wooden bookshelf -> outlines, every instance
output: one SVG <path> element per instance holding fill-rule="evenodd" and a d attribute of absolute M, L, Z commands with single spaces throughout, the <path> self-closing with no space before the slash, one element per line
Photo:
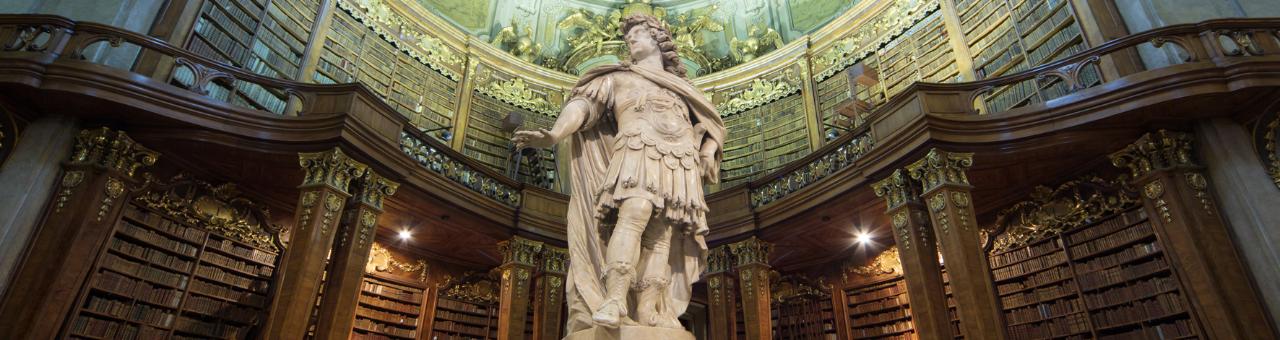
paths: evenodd
<path fill-rule="evenodd" d="M 1114 215 L 1088 225 L 1030 242 L 1026 245 L 992 254 L 989 259 L 1011 338 L 1018 339 L 1086 339 L 1181 339 L 1198 338 L 1197 323 L 1189 311 L 1185 294 L 1152 226 L 1143 210 L 1137 209 Z"/>
<path fill-rule="evenodd" d="M 952 329 L 953 336 L 957 339 L 963 339 L 964 335 L 957 312 L 957 301 L 953 293 L 953 290 L 950 284 L 950 280 L 949 275 L 943 267 L 942 274 L 944 291 L 947 303 L 948 314 Z"/>
<path fill-rule="evenodd" d="M 175 217 L 131 202 L 126 207 L 96 262 L 66 329 L 66 337 L 80 339 L 152 338 L 205 339 L 242 339 L 250 337 L 265 316 L 270 282 L 275 270 L 277 253 L 230 238 L 204 225 L 188 223 L 189 219 Z"/>
<path fill-rule="evenodd" d="M 356 309 L 356 314 L 351 339 L 418 339 L 425 328 L 425 317 L 426 289 L 404 281 L 367 273 L 364 277 Z"/>
<path fill-rule="evenodd" d="M 509 113 L 516 112 L 525 120 L 520 129 L 550 129 L 554 123 L 554 118 L 527 110 L 477 91 L 472 94 L 467 134 L 464 143 L 463 154 L 473 158 L 494 169 L 505 173 L 515 168 L 507 166 L 512 153 L 510 139 L 512 134 L 502 130 L 501 123 Z M 541 175 L 555 177 L 555 152 L 550 149 L 537 149 L 541 156 L 541 169 L 551 173 Z M 519 176 L 512 176 L 521 180 L 534 178 L 535 167 L 530 164 L 522 164 Z M 555 189 L 544 184 L 543 188 Z"/>
<path fill-rule="evenodd" d="M 771 304 L 771 322 L 774 339 L 833 339 L 837 336 L 834 322 L 834 313 L 830 299 L 798 298 L 786 301 Z"/>
<path fill-rule="evenodd" d="M 467 301 L 443 296 L 439 296 L 436 301 L 436 305 L 432 327 L 432 339 L 441 340 L 484 339 L 497 339 L 498 313 L 499 305 Z"/>
<path fill-rule="evenodd" d="M 811 149 L 807 130 L 802 95 L 797 93 L 723 118 L 729 133 L 725 143 L 724 159 L 721 165 L 722 171 L 721 188 L 728 187 L 752 180 L 759 174 L 772 172 L 808 154 Z"/>
<path fill-rule="evenodd" d="M 324 84 L 362 82 L 398 112 L 409 119 L 411 124 L 421 130 L 432 130 L 452 126 L 457 97 L 458 82 L 406 53 L 345 10 L 337 9 L 334 13 L 330 29 L 325 35 L 315 73 L 308 77 L 315 82 Z M 441 138 L 436 134 L 430 134 L 434 138 Z"/>
<path fill-rule="evenodd" d="M 904 278 L 899 275 L 881 279 L 862 285 L 846 289 L 849 303 L 847 309 L 851 327 L 851 336 L 855 339 L 916 339 L 913 326 L 909 301 Z"/>
<path fill-rule="evenodd" d="M 974 70 L 979 78 L 991 78 L 1023 71 L 1032 67 L 1052 62 L 1075 54 L 1087 48 L 1072 6 L 1068 0 L 959 0 L 956 6 L 964 32 L 965 40 L 973 54 Z M 1059 79 L 1051 78 L 1046 81 L 1032 80 L 998 88 L 986 99 L 989 111 L 995 112 L 1052 99 L 1068 94 L 1069 88 Z M 1092 64 L 1082 71 L 1081 76 L 1085 85 L 1090 86 L 1100 82 L 1100 71 Z"/>
<path fill-rule="evenodd" d="M 319 2 L 300 0 L 210 0 L 202 4 L 186 49 L 229 65 L 240 67 L 265 76 L 293 80 L 298 79 L 304 52 L 309 43 L 309 33 L 312 29 L 319 9 Z M 210 97 L 243 107 L 282 113 L 287 105 L 287 98 L 283 93 L 246 82 L 234 81 L 229 83 L 217 82 L 208 86 Z M 178 68 L 174 73 L 174 82 L 182 86 L 191 86 L 194 81 L 194 74 L 188 68 Z"/>

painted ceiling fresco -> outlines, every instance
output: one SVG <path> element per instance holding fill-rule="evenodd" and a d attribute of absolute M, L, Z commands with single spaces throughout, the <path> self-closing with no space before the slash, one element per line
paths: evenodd
<path fill-rule="evenodd" d="M 531 63 L 574 74 L 599 64 L 616 62 L 626 51 L 616 32 L 619 20 L 625 13 L 650 13 L 666 21 L 676 37 L 680 51 L 692 75 L 704 75 L 748 61 L 818 29 L 856 4 L 859 0 L 509 0 L 410 0 L 450 22 L 458 28 Z"/>

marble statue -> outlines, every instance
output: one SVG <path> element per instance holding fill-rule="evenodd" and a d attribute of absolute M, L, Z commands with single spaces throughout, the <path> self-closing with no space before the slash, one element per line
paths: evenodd
<path fill-rule="evenodd" d="M 549 147 L 572 135 L 571 196 L 568 213 L 567 238 L 570 260 L 566 288 L 568 339 L 615 338 L 655 338 L 693 339 L 677 320 L 689 304 L 692 284 L 697 281 L 706 263 L 706 206 L 702 184 L 718 182 L 722 148 L 726 130 L 711 101 L 689 83 L 672 37 L 660 20 L 644 14 L 625 17 L 621 29 L 631 57 L 626 62 L 598 67 L 585 73 L 575 86 L 552 130 L 518 131 L 511 140 L 519 147 Z"/>

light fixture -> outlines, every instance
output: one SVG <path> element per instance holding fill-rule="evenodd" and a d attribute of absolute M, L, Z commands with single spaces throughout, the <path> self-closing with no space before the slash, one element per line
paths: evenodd
<path fill-rule="evenodd" d="M 873 241 L 872 240 L 870 233 L 863 231 L 862 231 L 857 234 L 856 238 L 856 242 L 860 244 L 868 244 Z"/>
<path fill-rule="evenodd" d="M 409 240 L 412 236 L 412 232 L 408 229 L 401 229 L 403 230 L 399 231 L 398 235 L 401 240 Z"/>

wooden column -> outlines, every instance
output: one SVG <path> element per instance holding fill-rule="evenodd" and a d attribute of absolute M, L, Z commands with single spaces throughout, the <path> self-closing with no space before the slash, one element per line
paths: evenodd
<path fill-rule="evenodd" d="M 710 248 L 708 256 L 708 266 L 705 277 L 708 287 L 709 313 L 709 340 L 732 340 L 736 333 L 735 284 L 731 272 L 733 265 L 733 258 L 727 245 Z"/>
<path fill-rule="evenodd" d="M 348 192 L 348 185 L 351 179 L 362 176 L 366 170 L 366 166 L 349 158 L 339 149 L 335 148 L 324 152 L 299 154 L 300 164 L 306 175 L 300 188 L 300 199 L 296 209 L 293 232 L 287 249 L 283 255 L 281 267 L 277 274 L 271 310 L 263 329 L 263 337 L 267 339 L 302 339 L 306 333 L 326 266 L 326 262 L 334 241 L 338 224 L 342 217 L 345 200 L 351 196 Z"/>
<path fill-rule="evenodd" d="M 159 154 L 137 144 L 123 132 L 104 128 L 81 130 L 77 137 L 70 159 L 63 164 L 63 170 L 52 200 L 45 208 L 45 217 L 27 248 L 26 258 L 15 273 L 15 278 L 0 306 L 0 314 L 6 318 L 0 325 L 0 339 L 53 339 L 77 299 L 77 293 L 88 276 L 96 255 L 106 243 L 130 194 L 143 185 L 136 174 L 137 169 L 155 164 Z"/>
<path fill-rule="evenodd" d="M 498 319 L 498 339 L 524 339 L 527 314 L 530 306 L 530 284 L 536 264 L 536 257 L 543 247 L 543 243 L 516 236 L 509 240 L 503 241 L 498 244 L 499 250 L 504 256 L 503 264 L 499 267 L 502 273 L 500 290 L 499 294 L 500 304 Z"/>
<path fill-rule="evenodd" d="M 997 300 L 986 255 L 982 247 L 970 192 L 971 187 L 965 173 L 972 164 L 972 153 L 956 153 L 932 149 L 923 158 L 908 166 L 911 177 L 921 182 L 924 201 L 930 217 L 934 232 L 938 239 L 952 279 L 953 293 L 957 300 L 957 313 L 964 334 L 976 339 L 1006 339 L 1006 333 L 999 304 Z"/>
<path fill-rule="evenodd" d="M 876 194 L 884 199 L 887 205 L 886 213 L 891 217 L 893 236 L 899 250 L 899 255 L 910 301 L 911 316 L 915 328 L 921 339 L 945 339 L 952 338 L 952 330 L 938 257 L 937 243 L 929 224 L 926 210 L 919 200 L 919 186 L 909 179 L 906 172 L 900 169 L 894 171 L 889 177 L 873 185 Z"/>
<path fill-rule="evenodd" d="M 379 217 L 382 213 L 383 199 L 394 194 L 399 184 L 383 177 L 370 170 L 355 180 L 354 196 L 349 199 L 339 226 L 339 234 L 330 257 L 331 261 L 324 289 L 325 298 L 321 300 L 316 324 L 315 339 L 346 339 L 350 337 L 366 266 L 369 261 Z"/>
<path fill-rule="evenodd" d="M 745 333 L 747 339 L 760 340 L 771 340 L 772 332 L 770 302 L 771 289 L 769 279 L 771 268 L 768 261 L 773 245 L 754 237 L 745 240 L 730 244 L 729 248 L 736 258 L 737 270 L 741 292 Z"/>
<path fill-rule="evenodd" d="M 831 285 L 831 301 L 833 305 L 833 316 L 837 339 L 852 339 L 852 327 L 848 309 L 848 297 L 842 283 L 838 285 Z"/>
<path fill-rule="evenodd" d="M 568 258 L 567 249 L 546 245 L 542 253 L 539 273 L 535 282 L 535 291 L 533 313 L 535 320 L 533 320 L 533 340 L 553 340 L 560 339 L 565 320 L 562 316 L 565 304 L 565 288 L 564 284 Z"/>
<path fill-rule="evenodd" d="M 1142 136 L 1139 140 L 1111 156 L 1112 164 L 1130 169 L 1135 186 L 1141 188 L 1145 209 L 1183 285 L 1187 288 L 1194 312 L 1199 316 L 1209 339 L 1272 339 L 1278 336 L 1271 328 L 1258 296 L 1213 198 L 1209 193 L 1208 182 L 1195 160 L 1192 135 L 1185 133 L 1161 130 Z"/>

